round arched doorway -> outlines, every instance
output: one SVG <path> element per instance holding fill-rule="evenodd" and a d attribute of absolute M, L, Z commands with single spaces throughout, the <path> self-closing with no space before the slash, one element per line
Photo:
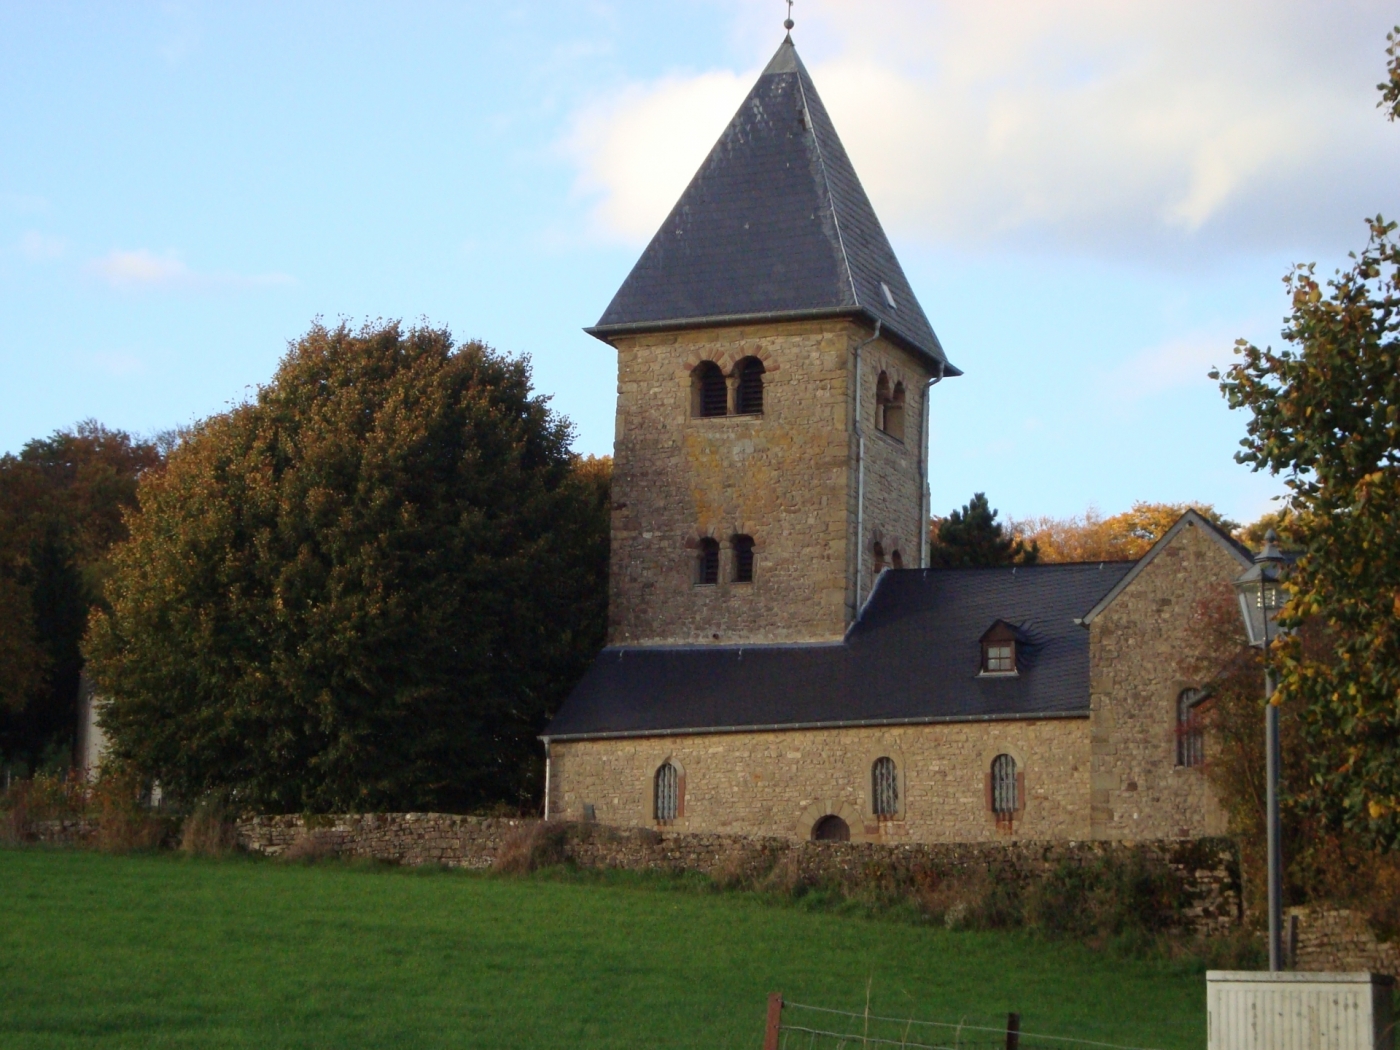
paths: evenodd
<path fill-rule="evenodd" d="M 848 823 L 837 815 L 832 814 L 823 817 L 814 824 L 812 830 L 812 841 L 820 841 L 845 842 L 850 840 L 850 831 Z"/>

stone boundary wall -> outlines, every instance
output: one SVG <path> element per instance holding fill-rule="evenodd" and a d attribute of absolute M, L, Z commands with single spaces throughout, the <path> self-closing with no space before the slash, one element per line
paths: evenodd
<path fill-rule="evenodd" d="M 1316 972 L 1344 972 L 1367 971 L 1400 978 L 1400 942 L 1380 943 L 1365 916 L 1352 910 L 1300 907 L 1288 909 L 1288 917 L 1297 919 L 1296 941 L 1289 947 L 1295 970 Z"/>
<path fill-rule="evenodd" d="M 788 839 L 611 828 L 603 825 L 550 822 L 558 830 L 562 858 L 580 867 L 702 873 L 728 882 L 757 881 L 783 864 L 788 877 L 811 884 L 838 884 L 849 890 L 871 885 L 913 886 L 953 874 L 995 870 L 999 876 L 1024 883 L 1051 873 L 1064 863 L 1089 865 L 1103 858 L 1129 858 L 1135 854 L 1167 865 L 1181 881 L 1188 901 L 1180 913 L 1183 926 L 1195 932 L 1214 935 L 1235 929 L 1241 920 L 1241 902 L 1238 864 L 1233 845 L 1224 839 L 1138 842 L 1049 842 L 884 844 L 799 842 Z M 368 858 L 406 865 L 436 864 L 474 869 L 489 869 L 509 835 L 524 835 L 540 821 L 415 813 L 304 817 L 296 815 L 253 818 L 237 823 L 238 842 L 246 850 L 270 856 L 284 854 L 295 845 L 342 856 Z"/>
<path fill-rule="evenodd" d="M 98 822 L 91 818 L 70 818 L 27 822 L 18 838 L 21 841 L 60 846 L 72 846 L 87 845 L 98 833 Z"/>

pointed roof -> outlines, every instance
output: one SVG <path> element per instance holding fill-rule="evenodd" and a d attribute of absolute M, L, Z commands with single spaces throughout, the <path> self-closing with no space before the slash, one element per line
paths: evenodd
<path fill-rule="evenodd" d="M 881 323 L 883 335 L 919 354 L 949 375 L 962 374 L 948 363 L 940 343 L 911 288 L 810 78 L 788 35 L 590 334 L 603 339 L 626 333 L 711 325 L 848 316 Z"/>

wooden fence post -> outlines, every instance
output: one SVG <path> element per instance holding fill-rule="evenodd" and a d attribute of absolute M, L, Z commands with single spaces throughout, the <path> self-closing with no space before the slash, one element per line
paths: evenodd
<path fill-rule="evenodd" d="M 780 993 L 771 993 L 768 1000 L 767 1018 L 763 1050 L 779 1050 L 779 1043 L 783 1000 Z"/>
<path fill-rule="evenodd" d="M 1019 1050 L 1020 1016 L 1018 1012 L 1010 1012 L 1007 1019 L 1006 1034 L 1006 1050 Z"/>

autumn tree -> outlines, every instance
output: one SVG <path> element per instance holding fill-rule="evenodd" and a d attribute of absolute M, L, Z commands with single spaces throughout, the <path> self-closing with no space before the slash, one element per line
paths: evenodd
<path fill-rule="evenodd" d="M 145 441 L 88 420 L 71 429 L 28 442 L 18 455 L 0 456 L 0 748 L 6 760 L 30 771 L 47 762 L 68 764 L 76 728 L 76 702 L 82 662 L 79 648 L 90 609 L 99 602 L 110 547 L 126 536 L 124 513 L 135 506 L 138 478 L 160 467 L 164 457 L 158 442 Z"/>
<path fill-rule="evenodd" d="M 1231 533 L 1239 527 L 1219 513 L 1209 504 L 1185 503 L 1155 503 L 1137 500 L 1130 510 L 1106 518 L 1092 507 L 1081 516 L 1062 518 L 1047 516 L 1011 521 L 1007 526 L 1025 544 L 1033 545 L 1038 551 L 1041 563 L 1134 560 L 1145 554 L 1188 509 L 1193 509 Z"/>
<path fill-rule="evenodd" d="M 944 568 L 980 567 L 1035 563 L 1039 554 L 1033 542 L 1029 547 L 1012 534 L 1006 526 L 996 520 L 998 512 L 991 508 L 985 493 L 974 493 L 969 503 L 941 518 L 934 518 L 930 523 L 930 566 Z"/>
<path fill-rule="evenodd" d="M 1379 216 L 1369 221 L 1370 237 L 1365 249 L 1323 286 L 1310 263 L 1296 266 L 1284 279 L 1293 306 L 1282 335 L 1290 346 L 1278 351 L 1239 341 L 1237 362 L 1219 380 L 1228 403 L 1251 414 L 1237 460 L 1284 477 L 1306 546 L 1293 571 L 1281 623 L 1298 631 L 1279 645 L 1280 701 L 1298 706 L 1309 760 L 1307 781 L 1295 787 L 1298 802 L 1383 849 L 1400 848 L 1400 247 L 1395 238 L 1396 224 Z M 1389 82 L 1380 86 L 1390 119 L 1400 116 L 1399 27 L 1389 38 Z"/>
<path fill-rule="evenodd" d="M 571 427 L 531 390 L 528 361 L 508 359 L 477 342 L 456 346 L 448 331 L 388 324 L 313 328 L 285 355 L 273 380 L 250 401 L 192 428 L 161 474 L 142 483 L 130 540 L 117 551 L 107 591 L 111 609 L 94 617 L 88 650 L 115 756 L 182 797 L 218 794 L 241 806 L 271 812 L 392 809 L 463 809 L 538 795 L 540 759 L 535 735 L 601 645 L 605 626 L 608 514 L 607 461 L 578 462 L 569 450 Z"/>

